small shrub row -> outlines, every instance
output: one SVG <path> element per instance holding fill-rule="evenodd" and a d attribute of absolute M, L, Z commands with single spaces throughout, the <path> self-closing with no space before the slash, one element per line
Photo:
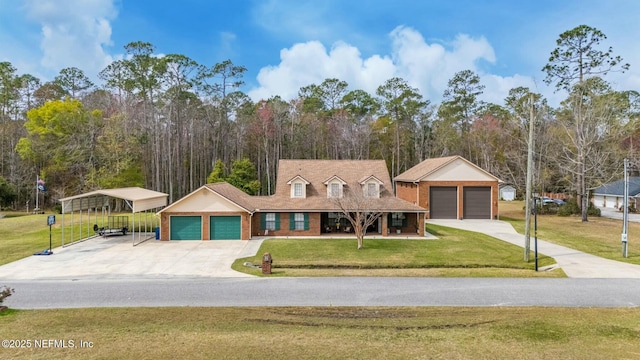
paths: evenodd
<path fill-rule="evenodd" d="M 562 216 L 581 215 L 582 213 L 580 208 L 577 203 L 576 199 L 570 199 L 563 205 L 558 208 L 557 215 Z M 597 217 L 601 216 L 601 210 L 593 205 L 590 201 L 589 206 L 587 210 L 587 215 L 592 216 L 597 216 Z"/>

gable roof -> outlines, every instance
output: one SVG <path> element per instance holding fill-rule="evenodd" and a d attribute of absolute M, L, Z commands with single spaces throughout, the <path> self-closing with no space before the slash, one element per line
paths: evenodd
<path fill-rule="evenodd" d="M 374 178 L 380 181 L 380 197 L 367 199 L 367 204 L 378 210 L 386 212 L 426 212 L 426 209 L 396 197 L 393 193 L 391 180 L 384 160 L 280 160 L 279 163 L 275 194 L 271 196 L 251 196 L 230 184 L 225 182 L 204 185 L 200 188 L 170 205 L 158 213 L 167 212 L 203 190 L 210 191 L 250 213 L 259 212 L 278 212 L 341 211 L 340 206 L 336 199 L 328 198 L 325 182 L 328 176 L 342 180 L 347 191 L 362 191 L 361 180 Z M 307 181 L 306 198 L 292 198 L 290 189 L 292 181 L 297 178 Z"/>
<path fill-rule="evenodd" d="M 600 187 L 593 189 L 593 194 L 602 195 L 611 195 L 624 196 L 624 180 L 619 180 L 617 181 L 602 185 Z M 640 195 L 640 177 L 629 177 L 629 196 L 634 197 Z"/>
<path fill-rule="evenodd" d="M 379 179 L 373 175 L 368 175 L 370 176 L 365 176 L 359 180 L 359 183 L 363 185 L 367 182 L 372 179 L 376 181 L 377 183 L 382 184 L 383 184 L 383 181 Z"/>
<path fill-rule="evenodd" d="M 255 209 L 253 204 L 252 197 L 229 183 L 223 182 L 218 182 L 220 183 L 206 184 L 161 210 L 157 213 L 169 212 L 173 208 L 184 202 L 202 190 L 209 191 L 215 193 L 231 203 L 250 213 L 254 213 Z"/>
<path fill-rule="evenodd" d="M 418 182 L 430 175 L 435 173 L 439 170 L 454 162 L 459 160 L 476 169 L 499 182 L 499 179 L 485 170 L 459 155 L 427 159 L 395 177 L 393 181 L 412 182 Z"/>
<path fill-rule="evenodd" d="M 389 173 L 384 160 L 279 160 L 275 194 L 271 196 L 251 197 L 254 202 L 257 211 L 339 211 L 340 209 L 335 199 L 327 198 L 327 192 L 325 182 L 329 179 L 336 177 L 344 181 L 346 190 L 357 191 L 362 191 L 360 180 L 372 176 L 381 181 L 380 198 L 375 200 L 375 206 L 386 211 L 407 211 L 422 212 L 426 210 L 414 204 L 395 197 Z M 286 183 L 297 175 L 309 181 L 306 192 L 306 198 L 291 198 L 290 185 Z"/>
<path fill-rule="evenodd" d="M 334 175 L 323 181 L 323 184 L 327 185 L 331 182 L 335 180 L 338 180 L 341 184 L 345 185 L 348 183 L 345 181 L 337 175 Z"/>
<path fill-rule="evenodd" d="M 232 185 L 226 182 L 218 182 L 220 183 L 206 184 L 205 186 L 212 191 L 224 197 L 230 201 L 243 208 L 249 212 L 253 212 L 255 210 L 254 203 L 252 200 L 252 196 L 239 189 Z"/>
<path fill-rule="evenodd" d="M 287 182 L 287 184 L 291 184 L 295 181 L 299 179 L 300 180 L 306 185 L 310 184 L 309 183 L 306 179 L 299 175 L 296 175 L 296 176 Z"/>

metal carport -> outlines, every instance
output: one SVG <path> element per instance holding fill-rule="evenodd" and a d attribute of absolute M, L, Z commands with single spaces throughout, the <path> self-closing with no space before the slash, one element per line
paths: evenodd
<path fill-rule="evenodd" d="M 87 222 L 87 239 L 93 231 L 91 223 L 91 215 L 92 209 L 94 214 L 94 223 L 96 223 L 100 211 L 104 223 L 104 215 L 111 215 L 111 199 L 121 199 L 132 212 L 132 242 L 134 246 L 145 240 L 149 239 L 150 237 L 142 239 L 142 235 L 147 233 L 148 226 L 147 222 L 148 214 L 148 210 L 155 210 L 151 213 L 154 214 L 158 209 L 166 206 L 168 194 L 163 193 L 138 187 L 122 188 L 98 190 L 74 196 L 59 199 L 61 204 L 62 224 L 62 246 L 65 246 L 65 235 L 64 228 L 65 214 L 71 214 L 71 243 L 77 242 L 74 238 L 75 219 L 74 214 L 78 211 L 80 219 L 80 240 L 82 240 L 83 226 L 82 227 L 83 213 L 86 212 Z M 142 227 L 142 214 L 145 213 L 144 224 L 145 232 L 140 231 L 136 232 L 136 214 L 138 214 L 138 227 Z M 139 236 L 136 243 L 136 233 Z"/>

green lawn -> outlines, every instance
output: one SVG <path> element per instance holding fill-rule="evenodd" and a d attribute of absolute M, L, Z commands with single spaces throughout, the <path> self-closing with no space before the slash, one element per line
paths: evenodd
<path fill-rule="evenodd" d="M 605 258 L 640 265 L 640 223 L 629 222 L 629 246 L 627 259 L 622 256 L 621 243 L 622 221 L 618 220 L 598 217 L 589 217 L 589 222 L 582 222 L 579 216 L 562 217 L 555 215 L 538 215 L 538 238 L 560 245 Z M 524 234 L 525 216 L 523 201 L 515 201 L 509 202 L 501 201 L 499 205 L 500 211 L 500 219 L 509 222 L 520 233 Z M 533 217 L 530 229 L 533 238 Z"/>
<path fill-rule="evenodd" d="M 177 358 L 202 359 L 478 359 L 637 359 L 640 355 L 637 344 L 640 339 L 640 308 L 615 309 L 487 307 L 483 308 L 447 307 L 394 308 L 386 307 L 271 307 L 215 308 L 179 307 L 175 308 L 118 308 L 9 311 L 0 312 L 0 332 L 2 339 L 29 340 L 32 348 L 16 349 L 0 348 L 0 358 L 13 359 L 172 359 Z M 68 347 L 73 339 L 74 348 L 35 348 L 35 340 L 64 340 Z"/>
<path fill-rule="evenodd" d="M 565 276 L 561 270 L 535 273 L 533 262 L 527 263 L 523 262 L 521 248 L 482 234 L 428 224 L 427 228 L 428 232 L 437 236 L 439 240 L 365 239 L 364 248 L 359 250 L 355 239 L 273 239 L 264 241 L 256 257 L 239 259 L 234 263 L 233 268 L 250 274 L 261 275 L 260 270 L 252 269 L 242 265 L 246 262 L 260 264 L 262 254 L 269 252 L 273 258 L 272 276 L 352 276 L 357 275 L 386 276 L 513 277 L 531 277 L 535 276 L 554 277 Z M 556 263 L 553 259 L 543 256 L 538 260 L 541 267 Z"/>

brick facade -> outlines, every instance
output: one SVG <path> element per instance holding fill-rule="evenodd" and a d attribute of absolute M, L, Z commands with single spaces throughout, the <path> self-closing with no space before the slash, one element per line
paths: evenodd
<path fill-rule="evenodd" d="M 268 236 L 321 236 L 321 213 L 308 213 L 308 221 L 309 223 L 308 230 L 290 230 L 290 212 L 284 212 L 282 213 L 278 213 L 280 217 L 280 228 L 277 230 L 268 230 Z M 265 230 L 261 228 L 261 213 L 254 213 L 252 221 L 252 236 L 265 236 Z"/>
<path fill-rule="evenodd" d="M 269 230 L 266 235 L 271 236 L 318 236 L 322 235 L 321 213 L 309 213 L 309 230 L 290 230 L 290 213 L 278 213 L 280 216 L 280 226 L 279 230 Z M 424 222 L 424 213 L 404 213 L 407 218 L 407 226 L 401 228 L 401 234 L 418 234 L 424 237 L 424 226 L 417 225 Z M 252 221 L 252 236 L 265 236 L 265 231 L 261 226 L 261 217 L 260 213 L 254 213 Z M 381 216 L 382 226 L 382 231 L 381 236 L 394 235 L 395 227 L 391 228 L 388 224 L 387 212 Z"/>
<path fill-rule="evenodd" d="M 422 181 L 417 184 L 408 182 L 397 181 L 396 184 L 396 193 L 398 197 L 406 201 L 413 203 L 430 211 L 430 200 L 429 202 L 430 187 L 435 186 L 443 187 L 444 186 L 457 187 L 458 196 L 457 213 L 457 218 L 460 219 L 463 217 L 464 191 L 464 187 L 491 187 L 491 218 L 496 220 L 498 213 L 498 206 L 499 192 L 498 181 Z M 429 219 L 431 217 L 428 211 L 425 218 Z"/>

